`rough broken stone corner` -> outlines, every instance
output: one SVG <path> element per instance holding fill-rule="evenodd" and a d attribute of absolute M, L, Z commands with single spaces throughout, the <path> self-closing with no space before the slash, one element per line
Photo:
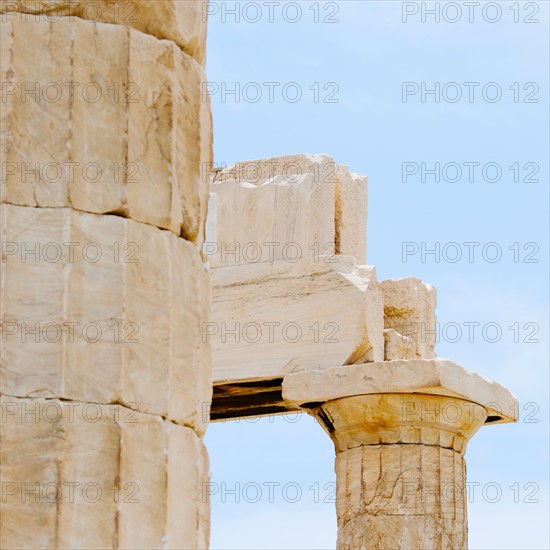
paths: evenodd
<path fill-rule="evenodd" d="M 209 103 L 201 101 L 205 54 L 206 25 L 200 0 L 131 1 L 135 14 L 130 26 L 117 20 L 131 0 L 98 1 L 100 17 L 88 18 L 85 0 L 13 0 L 0 3 L 2 47 L 1 77 L 13 90 L 2 110 L 2 163 L 11 166 L 1 187 L 2 284 L 1 443 L 2 513 L 0 544 L 1 548 L 208 548 L 210 527 L 209 504 L 202 489 L 211 476 L 203 437 L 209 421 L 303 410 L 316 417 L 334 443 L 336 456 L 338 548 L 468 548 L 464 453 L 469 439 L 484 425 L 515 421 L 516 399 L 507 389 L 435 354 L 436 290 L 416 277 L 378 281 L 375 267 L 367 265 L 367 179 L 325 155 L 298 155 L 240 162 L 204 180 L 202 168 L 212 162 L 212 124 Z M 91 73 L 104 85 L 139 83 L 137 101 L 129 106 L 111 101 L 87 102 L 79 95 L 51 104 L 47 112 L 15 92 L 27 80 L 44 83 L 86 78 Z M 90 185 L 79 169 L 53 182 L 39 170 L 24 181 L 25 163 L 44 165 L 53 158 L 65 163 L 139 166 L 139 180 L 128 170 Z M 463 494 L 452 501 L 427 500 L 403 491 L 402 479 L 418 487 L 454 484 Z M 59 18 L 46 22 L 20 16 L 46 12 Z M 22 248 L 36 250 L 42 261 L 26 262 Z"/>

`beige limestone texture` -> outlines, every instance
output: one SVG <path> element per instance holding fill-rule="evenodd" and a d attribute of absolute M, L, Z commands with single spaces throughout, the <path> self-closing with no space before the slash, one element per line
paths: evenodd
<path fill-rule="evenodd" d="M 209 185 L 201 176 L 201 164 L 212 161 L 212 127 L 209 98 L 201 96 L 205 74 L 200 65 L 170 41 L 161 40 L 127 27 L 63 17 L 53 23 L 28 17 L 24 22 L 17 13 L 2 18 L 2 60 L 0 68 L 3 83 L 2 112 L 2 202 L 25 206 L 68 207 L 95 213 L 114 213 L 169 230 L 200 245 L 203 240 Z"/>
<path fill-rule="evenodd" d="M 337 164 L 329 156 L 304 154 L 241 162 L 215 173 L 212 189 L 216 196 L 216 219 L 214 240 L 205 244 L 205 252 L 211 266 L 215 267 L 271 261 L 323 256 L 336 254 L 354 256 L 357 264 L 365 264 L 366 256 L 367 190 L 365 177 L 350 173 L 347 167 Z"/>
<path fill-rule="evenodd" d="M 294 264 L 283 261 L 212 269 L 212 319 L 203 334 L 212 344 L 214 381 L 277 377 L 300 370 L 383 359 L 382 302 L 374 267 L 354 266 L 354 259 L 339 256 L 336 263 L 331 263 L 336 258 L 328 258 L 328 263 L 307 257 Z M 237 329 L 238 343 L 230 332 Z"/>
<path fill-rule="evenodd" d="M 57 22 L 60 17 L 70 16 L 98 22 L 126 25 L 161 39 L 167 39 L 172 41 L 203 65 L 205 61 L 207 21 L 207 2 L 202 0 L 0 0 L 0 13 L 19 13 L 20 20 L 42 20 L 48 22 Z M 30 17 L 22 14 L 32 14 L 36 17 Z"/>
<path fill-rule="evenodd" d="M 107 405 L 39 399 L 19 399 L 2 396 L 1 401 L 2 423 L 0 452 L 3 496 L 1 503 L 0 544 L 2 548 L 94 549 L 101 548 L 132 548 L 203 549 L 208 547 L 209 531 L 209 504 L 203 488 L 209 479 L 208 456 L 203 443 L 191 429 L 176 425 L 153 415 L 136 412 L 118 405 Z"/>
<path fill-rule="evenodd" d="M 19 397 L 54 397 L 103 403 L 121 403 L 140 410 L 164 416 L 203 432 L 208 421 L 203 415 L 204 403 L 210 403 L 212 389 L 209 342 L 202 342 L 201 326 L 210 316 L 210 282 L 196 246 L 168 232 L 119 217 L 84 213 L 69 209 L 20 207 L 2 204 L 2 276 L 1 285 L 2 319 L 2 362 L 0 374 L 0 392 Z"/>
<path fill-rule="evenodd" d="M 337 550 L 380 549 L 443 550 L 467 549 L 467 515 L 465 462 L 460 453 L 436 446 L 408 444 L 404 445 L 370 445 L 354 448 L 338 454 L 336 460 L 338 533 Z"/>
<path fill-rule="evenodd" d="M 416 359 L 416 348 L 415 341 L 411 338 L 402 335 L 392 329 L 384 329 L 384 360 L 386 361 L 410 359 Z"/>
<path fill-rule="evenodd" d="M 336 399 L 353 396 L 384 393 L 418 393 L 461 398 L 484 406 L 487 410 L 492 422 L 513 422 L 517 420 L 517 400 L 507 388 L 476 373 L 470 371 L 446 359 L 438 358 L 429 360 L 414 360 L 388 361 L 296 373 L 285 376 L 283 383 L 283 396 L 289 403 L 299 404 L 332 401 Z"/>
<path fill-rule="evenodd" d="M 313 412 L 323 419 L 322 425 L 326 429 L 334 443 L 337 453 L 365 445 L 405 444 L 410 445 L 434 445 L 464 454 L 469 440 L 487 419 L 487 410 L 484 406 L 456 397 L 415 393 L 401 393 L 400 392 L 357 395 L 324 402 Z"/>
<path fill-rule="evenodd" d="M 409 278 L 384 280 L 380 283 L 384 296 L 384 329 L 393 329 L 400 334 L 414 340 L 415 344 L 416 358 L 435 358 L 436 330 L 436 316 L 435 312 L 437 301 L 436 289 L 431 285 L 427 284 L 415 277 L 407 277 Z"/>
<path fill-rule="evenodd" d="M 315 172 L 316 168 L 332 161 L 326 156 L 297 155 L 254 161 L 241 162 L 218 173 L 214 181 L 213 190 L 216 194 L 217 250 L 210 245 L 207 249 L 209 263 L 213 267 L 255 263 L 268 261 L 334 254 L 335 223 L 334 219 L 335 187 L 336 178 L 321 180 Z M 232 250 L 237 250 L 238 255 L 226 253 Z"/>
<path fill-rule="evenodd" d="M 283 156 L 238 162 L 232 165 L 224 167 L 215 173 L 214 184 L 237 182 L 243 182 L 253 186 L 260 186 L 278 176 L 282 176 L 282 182 L 291 183 L 298 180 L 294 176 L 303 176 L 307 174 L 313 175 L 317 183 L 337 184 L 338 166 L 330 156 L 323 154 L 293 154 Z"/>
<path fill-rule="evenodd" d="M 354 256 L 357 264 L 362 265 L 367 263 L 366 255 L 367 247 L 367 177 L 350 172 L 346 166 L 339 165 L 338 169 L 336 189 L 335 218 L 335 242 L 337 254 Z"/>
<path fill-rule="evenodd" d="M 467 549 L 466 477 L 464 455 L 468 441 L 485 422 L 487 415 L 485 407 L 466 400 L 448 396 L 413 394 L 385 393 L 345 397 L 324 403 L 311 411 L 334 441 L 336 453 L 338 535 L 337 549 L 345 550 L 384 548 L 431 549 Z"/>

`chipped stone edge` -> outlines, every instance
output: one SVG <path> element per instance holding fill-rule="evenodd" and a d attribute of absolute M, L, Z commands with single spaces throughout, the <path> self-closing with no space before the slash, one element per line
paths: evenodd
<path fill-rule="evenodd" d="M 507 388 L 476 373 L 472 372 L 449 360 L 441 358 L 427 360 L 422 359 L 376 362 L 357 365 L 333 367 L 320 370 L 303 371 L 285 376 L 283 383 L 283 399 L 293 406 L 323 402 L 351 396 L 386 393 L 413 393 L 457 397 L 482 405 L 487 409 L 489 417 L 498 417 L 490 420 L 490 424 L 516 422 L 518 418 L 518 400 Z"/>

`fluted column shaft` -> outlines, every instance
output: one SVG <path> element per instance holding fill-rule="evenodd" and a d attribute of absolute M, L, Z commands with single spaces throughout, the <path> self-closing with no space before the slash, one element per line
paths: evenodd
<path fill-rule="evenodd" d="M 336 450 L 338 549 L 463 549 L 467 548 L 466 471 L 464 454 L 467 442 L 485 420 L 487 411 L 481 406 L 459 398 L 434 395 L 408 394 L 376 394 L 349 397 L 327 402 L 315 410 L 315 414 L 334 441 Z"/>

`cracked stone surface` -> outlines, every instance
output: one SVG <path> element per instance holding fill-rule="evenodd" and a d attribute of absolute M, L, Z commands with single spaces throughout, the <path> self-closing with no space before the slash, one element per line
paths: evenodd
<path fill-rule="evenodd" d="M 412 347 L 416 358 L 435 358 L 436 332 L 436 313 L 437 295 L 436 288 L 414 277 L 400 279 L 392 279 L 381 281 L 380 286 L 384 295 L 384 329 L 392 329 L 402 337 L 409 338 L 413 341 Z M 401 359 L 410 357 L 395 357 Z M 412 350 L 407 353 L 412 355 Z"/>
<path fill-rule="evenodd" d="M 336 470 L 339 481 L 337 488 L 338 538 L 337 549 L 348 550 L 380 548 L 403 548 L 419 550 L 454 550 L 467 548 L 467 498 L 465 490 L 466 473 L 465 462 L 460 453 L 435 446 L 419 445 L 371 445 L 354 448 L 338 454 L 336 460 Z"/>
<path fill-rule="evenodd" d="M 209 480 L 209 464 L 205 447 L 197 435 L 189 428 L 176 425 L 157 416 L 136 412 L 118 405 L 106 405 L 39 399 L 19 399 L 2 396 L 0 400 L 2 415 L 1 445 L 2 519 L 0 523 L 0 545 L 4 548 L 132 548 L 203 549 L 208 547 L 209 531 L 209 502 L 203 495 L 203 484 Z"/>
<path fill-rule="evenodd" d="M 209 97 L 202 98 L 201 87 L 206 78 L 202 67 L 170 41 L 158 39 L 129 27 L 90 22 L 77 18 L 62 17 L 52 23 L 12 14 L 2 19 L 2 62 L 0 71 L 4 85 L 1 152 L 4 159 L 1 194 L 3 202 L 25 206 L 69 207 L 94 213 L 114 213 L 169 230 L 199 245 L 203 242 L 209 185 L 202 173 L 202 164 L 212 162 L 212 126 Z"/>
<path fill-rule="evenodd" d="M 3 350 L 0 381 L 1 393 L 22 397 L 54 397 L 103 403 L 123 403 L 142 411 L 161 415 L 204 432 L 208 419 L 203 417 L 204 404 L 211 401 L 210 343 L 202 341 L 200 325 L 210 317 L 210 280 L 195 246 L 169 232 L 119 217 L 83 213 L 70 209 L 49 209 L 2 205 L 3 274 L 1 284 Z"/>
<path fill-rule="evenodd" d="M 346 397 L 361 395 L 388 393 L 420 393 L 430 395 L 441 395 L 460 398 L 487 406 L 488 414 L 495 417 L 492 422 L 513 422 L 517 420 L 517 399 L 507 388 L 474 372 L 470 371 L 447 359 L 438 358 L 429 360 L 425 359 L 384 361 L 358 365 L 352 365 L 341 368 L 328 368 L 315 371 L 307 371 L 286 375 L 283 384 L 283 396 L 288 402 L 299 405 L 306 403 L 327 402 Z"/>
<path fill-rule="evenodd" d="M 212 393 L 211 352 L 200 331 L 210 315 L 210 278 L 201 258 L 210 183 L 204 176 L 204 166 L 212 163 L 212 121 L 209 96 L 203 95 L 207 4 L 201 0 L 0 0 L 0 77 L 2 81 L 1 136 L 0 238 L 2 250 L 1 303 L 0 426 L 1 499 L 0 544 L 2 548 L 123 548 L 208 549 L 210 508 L 204 485 L 209 481 L 208 455 L 201 439 L 206 429 Z"/>
<path fill-rule="evenodd" d="M 41 19 L 48 22 L 56 22 L 59 17 L 72 16 L 98 22 L 126 25 L 161 39 L 167 39 L 174 42 L 183 50 L 203 65 L 205 61 L 207 18 L 206 8 L 207 3 L 201 0 L 164 0 L 160 1 L 142 0 L 1 0 L 0 5 L 0 13 L 42 14 Z M 26 20 L 33 20 L 28 16 Z M 25 18 L 22 14 L 19 19 Z"/>
<path fill-rule="evenodd" d="M 351 173 L 346 166 L 336 164 L 333 159 L 325 155 L 291 155 L 282 157 L 240 162 L 215 173 L 212 189 L 216 196 L 216 227 L 212 241 L 204 246 L 211 267 L 221 267 L 279 260 L 289 260 L 330 255 L 344 255 L 356 257 L 356 264 L 364 264 L 366 260 L 367 184 L 366 177 Z"/>
<path fill-rule="evenodd" d="M 212 320 L 202 334 L 212 344 L 214 380 L 230 380 L 274 377 L 306 369 L 383 360 L 384 351 L 382 298 L 373 267 L 354 265 L 354 258 L 339 256 L 333 264 L 334 257 L 317 262 L 312 258 L 305 258 L 294 264 L 283 261 L 212 269 Z M 237 335 L 230 333 L 236 329 Z"/>
<path fill-rule="evenodd" d="M 372 548 L 455 549 L 465 550 L 467 546 L 466 477 L 464 455 L 467 443 L 485 421 L 487 412 L 483 406 L 453 397 L 434 395 L 388 393 L 348 397 L 325 403 L 313 411 L 335 444 L 336 456 L 338 537 L 337 550 L 368 549 Z"/>
<path fill-rule="evenodd" d="M 384 360 L 387 361 L 409 359 L 416 359 L 416 343 L 412 338 L 402 335 L 392 329 L 384 329 Z"/>
<path fill-rule="evenodd" d="M 283 382 L 283 396 L 289 403 L 300 404 L 315 417 L 334 443 L 336 455 L 335 469 L 337 478 L 336 507 L 338 519 L 337 550 L 369 549 L 373 548 L 454 549 L 466 550 L 467 546 L 466 471 L 464 456 L 468 442 L 482 425 L 497 421 L 514 422 L 518 402 L 507 389 L 446 360 L 429 360 L 391 361 L 297 373 L 286 376 Z M 498 410 L 501 418 L 495 419 Z"/>

